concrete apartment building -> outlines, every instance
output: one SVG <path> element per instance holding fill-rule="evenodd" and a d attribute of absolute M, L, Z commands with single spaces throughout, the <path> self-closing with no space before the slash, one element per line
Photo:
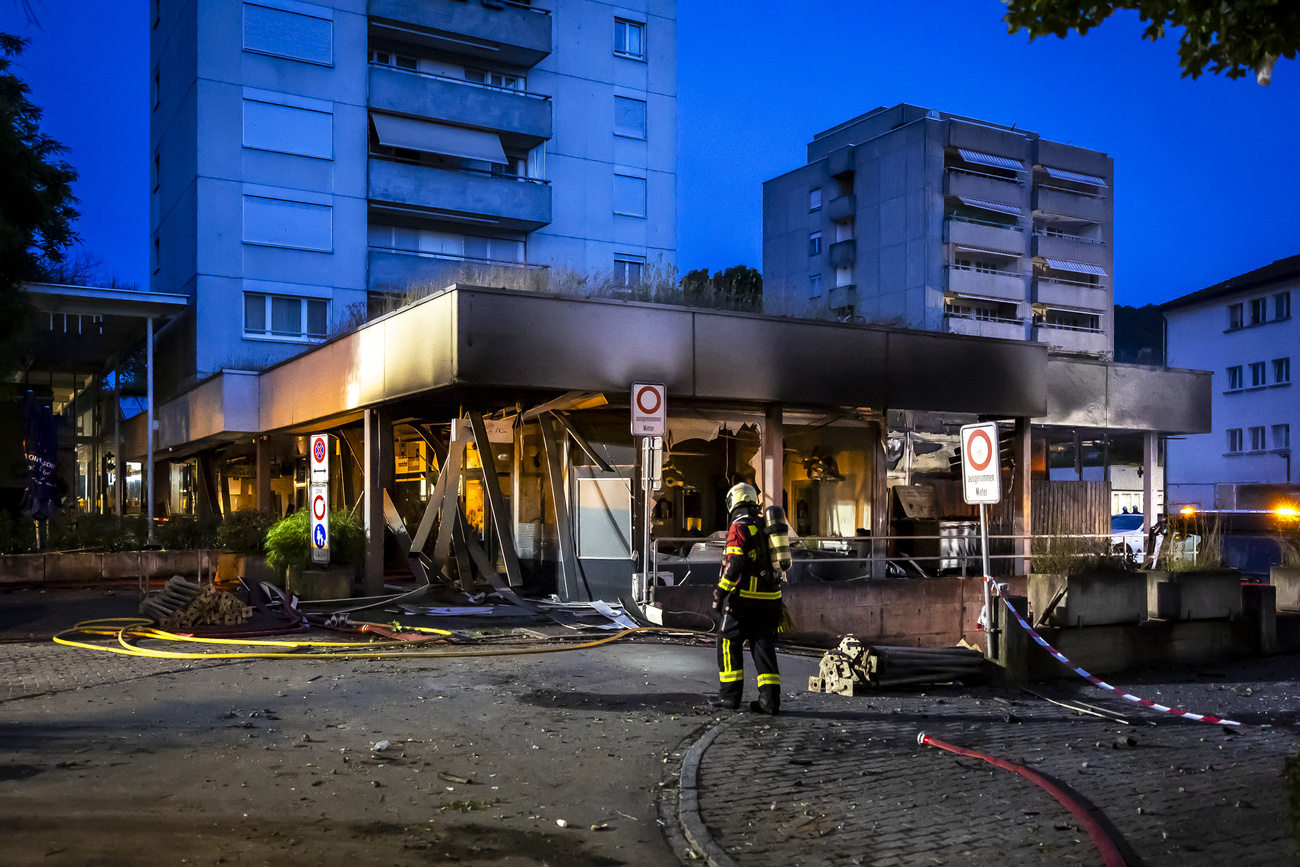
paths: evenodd
<path fill-rule="evenodd" d="M 556 0 L 535 6 L 526 0 L 255 0 L 153 0 L 151 12 L 152 291 L 190 297 L 192 310 L 158 336 L 162 394 L 226 368 L 265 365 L 295 355 L 359 315 L 375 293 L 397 293 L 412 285 L 449 283 L 468 266 L 531 268 L 565 266 L 637 282 L 647 265 L 676 266 L 676 13 L 674 0 Z"/>
<path fill-rule="evenodd" d="M 1104 153 L 1047 140 L 1029 131 L 904 104 L 874 110 L 816 135 L 807 147 L 807 164 L 764 183 L 763 258 L 765 305 L 770 312 L 805 312 L 934 331 L 1035 341 L 1063 351 L 1110 357 L 1113 352 L 1113 160 Z"/>
<path fill-rule="evenodd" d="M 1291 466 L 1291 433 L 1300 423 L 1300 402 L 1292 388 L 1292 358 L 1300 344 L 1300 329 L 1291 316 L 1292 296 L 1300 292 L 1300 255 L 1295 255 L 1173 300 L 1162 306 L 1166 322 L 1166 355 L 1170 366 L 1194 366 L 1212 371 L 1216 377 L 1212 394 L 1212 432 L 1168 440 L 1169 502 L 1208 508 L 1236 508 L 1232 493 L 1235 485 L 1291 483 L 1297 475 Z"/>

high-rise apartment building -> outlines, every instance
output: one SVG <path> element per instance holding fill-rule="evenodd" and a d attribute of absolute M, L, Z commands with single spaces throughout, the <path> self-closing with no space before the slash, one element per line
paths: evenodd
<path fill-rule="evenodd" d="M 676 13 L 674 0 L 543 0 L 180 0 L 151 0 L 152 290 L 189 295 L 194 310 L 159 338 L 164 367 L 176 385 L 227 367 L 274 362 L 298 353 L 365 309 L 370 296 L 441 281 L 471 265 L 612 272 L 632 284 L 647 265 L 676 265 Z"/>
<path fill-rule="evenodd" d="M 1062 350 L 1107 357 L 1113 353 L 1113 161 L 1106 154 L 1044 139 L 1032 132 L 905 104 L 873 111 L 816 135 L 807 148 L 807 165 L 764 183 L 763 228 L 764 305 L 771 313 L 811 313 L 926 330 L 1037 341 Z"/>

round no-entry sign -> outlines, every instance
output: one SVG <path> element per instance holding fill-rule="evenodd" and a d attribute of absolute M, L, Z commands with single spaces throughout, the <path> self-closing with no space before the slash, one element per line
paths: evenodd
<path fill-rule="evenodd" d="M 1000 463 L 998 459 L 998 431 L 996 422 L 962 426 L 960 431 L 961 461 L 964 501 L 970 504 L 999 502 L 1001 493 Z"/>
<path fill-rule="evenodd" d="M 993 453 L 993 448 L 988 432 L 980 427 L 970 431 L 964 447 L 968 455 L 972 469 L 979 471 L 987 469 Z"/>
<path fill-rule="evenodd" d="M 666 399 L 665 386 L 661 384 L 645 383 L 634 383 L 631 390 L 631 431 L 634 436 L 657 437 L 665 436 L 666 431 Z"/>
<path fill-rule="evenodd" d="M 317 521 L 324 520 L 326 513 L 326 502 L 324 496 L 318 495 L 313 499 L 312 512 Z"/>

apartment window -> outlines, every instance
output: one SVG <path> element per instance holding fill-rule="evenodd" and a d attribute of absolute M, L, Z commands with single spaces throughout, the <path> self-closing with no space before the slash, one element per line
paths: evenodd
<path fill-rule="evenodd" d="M 818 211 L 822 206 L 822 188 L 815 188 L 810 191 L 810 200 L 809 211 Z"/>
<path fill-rule="evenodd" d="M 954 263 L 959 269 L 966 270 L 972 270 L 983 273 L 1000 273 L 997 263 L 980 260 L 974 260 L 966 258 L 957 258 Z"/>
<path fill-rule="evenodd" d="M 822 251 L 822 232 L 814 232 L 809 235 L 809 243 L 808 256 L 820 255 Z"/>
<path fill-rule="evenodd" d="M 644 264 L 644 258 L 637 256 L 616 255 L 614 261 L 614 272 L 615 280 L 627 286 L 639 285 L 642 280 Z"/>
<path fill-rule="evenodd" d="M 1227 429 L 1228 443 L 1228 452 L 1242 452 L 1243 434 L 1242 429 Z"/>
<path fill-rule="evenodd" d="M 332 31 L 333 23 L 331 10 L 302 3 L 294 3 L 295 11 L 245 1 L 243 25 L 243 49 L 248 51 L 324 65 L 332 65 Z M 320 15 L 305 14 L 305 9 L 320 9 Z"/>
<path fill-rule="evenodd" d="M 243 102 L 243 147 L 325 159 L 333 159 L 333 115 L 331 111 L 246 98 Z"/>
<path fill-rule="evenodd" d="M 1288 384 L 1290 381 L 1290 364 L 1289 357 L 1276 359 L 1272 360 L 1273 372 L 1273 379 L 1275 384 Z"/>
<path fill-rule="evenodd" d="M 464 255 L 468 258 L 504 262 L 522 262 L 524 257 L 524 246 L 523 241 L 475 236 L 464 236 Z"/>
<path fill-rule="evenodd" d="M 1274 295 L 1274 320 L 1289 319 L 1291 314 L 1290 307 L 1290 293 L 1288 291 Z"/>
<path fill-rule="evenodd" d="M 464 71 L 465 80 L 492 87 L 511 90 L 524 90 L 524 78 L 515 75 L 466 67 Z"/>
<path fill-rule="evenodd" d="M 614 210 L 616 214 L 639 217 L 646 217 L 646 178 L 615 174 L 614 179 Z"/>
<path fill-rule="evenodd" d="M 819 273 L 810 277 L 810 286 L 809 297 L 815 299 L 821 297 L 822 287 L 822 277 Z"/>
<path fill-rule="evenodd" d="M 244 331 L 246 336 L 299 340 L 316 340 L 325 338 L 328 318 L 328 301 L 322 299 L 306 298 L 258 293 L 244 293 Z"/>
<path fill-rule="evenodd" d="M 1265 362 L 1257 362 L 1250 365 L 1252 387 L 1259 387 L 1266 385 L 1265 372 Z"/>
<path fill-rule="evenodd" d="M 1265 449 L 1265 428 L 1261 426 L 1249 428 L 1250 440 L 1251 444 L 1249 448 L 1253 451 L 1261 451 Z"/>
<path fill-rule="evenodd" d="M 388 65 L 411 70 L 417 70 L 419 61 L 414 57 L 389 51 L 371 50 L 370 55 L 370 61 L 377 64 Z"/>
<path fill-rule="evenodd" d="M 1272 427 L 1272 440 L 1274 449 L 1289 449 L 1289 424 L 1274 424 Z"/>
<path fill-rule="evenodd" d="M 243 198 L 243 241 L 250 243 L 326 252 L 332 251 L 332 207 L 325 205 L 245 194 Z"/>
<path fill-rule="evenodd" d="M 646 102 L 642 100 L 615 96 L 614 101 L 614 133 L 621 136 L 642 139 L 646 139 Z"/>
<path fill-rule="evenodd" d="M 1242 366 L 1238 365 L 1227 368 L 1228 380 L 1228 389 L 1231 390 L 1241 389 L 1243 386 L 1243 370 Z"/>
<path fill-rule="evenodd" d="M 1250 300 L 1250 325 L 1258 325 L 1263 323 L 1266 318 L 1266 299 L 1260 298 Z"/>
<path fill-rule="evenodd" d="M 1243 304 L 1237 303 L 1228 306 L 1229 322 L 1229 329 L 1238 329 L 1243 327 Z"/>
<path fill-rule="evenodd" d="M 623 19 L 615 19 L 614 30 L 614 52 L 621 56 L 633 58 L 645 58 L 645 24 Z"/>

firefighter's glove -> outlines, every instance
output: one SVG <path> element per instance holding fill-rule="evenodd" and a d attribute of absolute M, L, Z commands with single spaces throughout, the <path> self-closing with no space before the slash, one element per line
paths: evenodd
<path fill-rule="evenodd" d="M 720 589 L 715 587 L 713 591 L 712 611 L 719 613 L 723 613 L 726 607 L 727 598 L 727 594 L 723 593 Z"/>

